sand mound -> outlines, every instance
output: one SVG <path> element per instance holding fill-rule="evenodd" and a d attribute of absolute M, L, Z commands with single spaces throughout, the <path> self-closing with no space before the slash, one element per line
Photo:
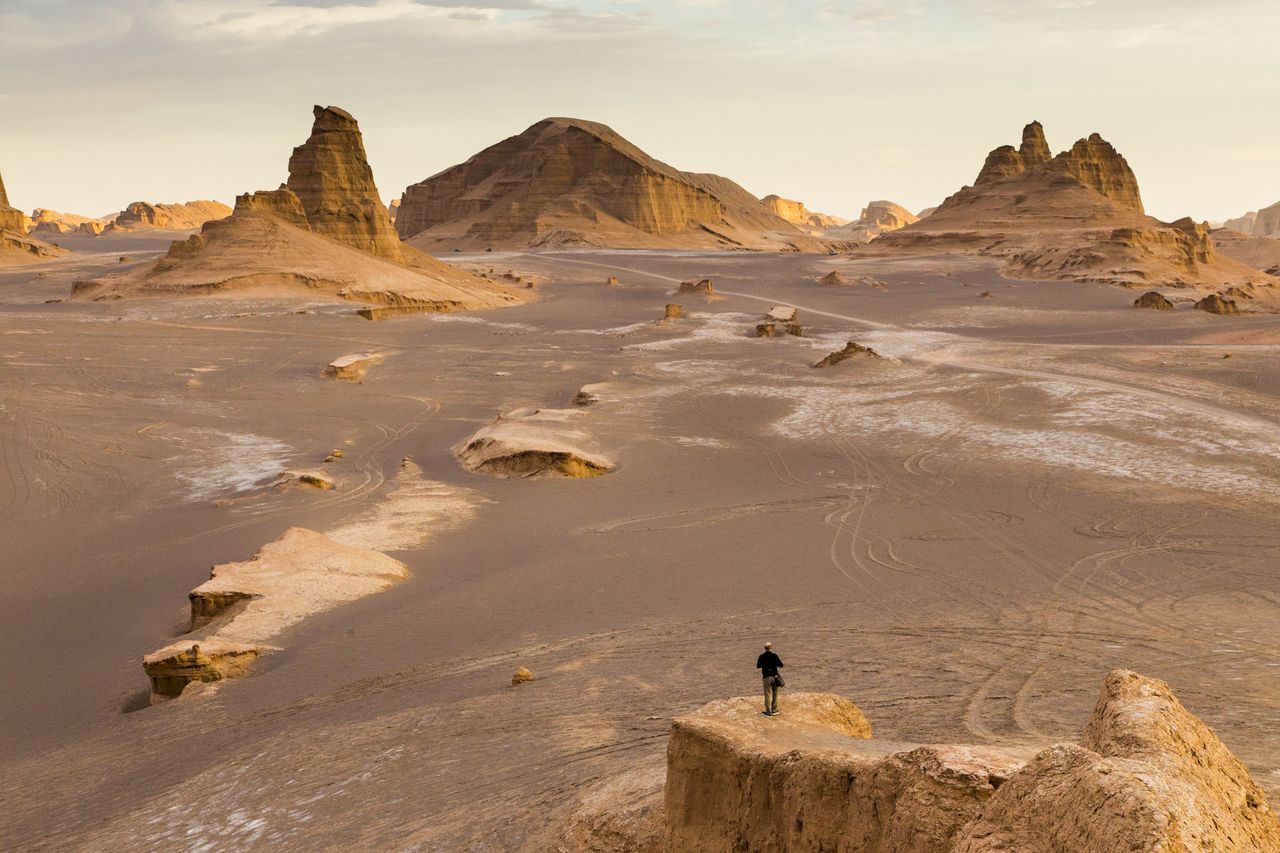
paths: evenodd
<path fill-rule="evenodd" d="M 283 630 L 306 617 L 378 591 L 409 576 L 406 567 L 399 562 L 378 552 L 346 545 L 317 532 L 295 527 L 263 547 L 248 561 L 214 566 L 210 580 L 190 592 L 192 630 L 200 632 L 198 637 L 189 636 L 144 657 L 143 666 L 151 680 L 154 698 L 176 697 L 192 681 L 215 681 L 242 674 L 253 659 L 272 647 L 268 643 Z"/>
<path fill-rule="evenodd" d="M 1206 227 L 1186 219 L 1169 224 L 1145 215 L 1136 178 L 1123 157 L 1097 134 L 1076 142 L 1072 148 L 1051 158 L 1039 123 L 1027 125 L 1020 148 L 1005 146 L 991 151 L 974 185 L 959 190 L 926 219 L 880 237 L 867 250 L 885 254 L 942 253 L 975 253 L 1004 259 L 1006 273 L 1021 277 L 1105 282 L 1129 285 L 1196 286 L 1215 287 L 1259 278 L 1254 271 L 1216 253 Z"/>
<path fill-rule="evenodd" d="M 165 258 L 122 274 L 76 283 L 75 297 L 93 300 L 161 294 L 197 295 L 240 290 L 314 291 L 403 311 L 440 311 L 495 307 L 529 298 L 401 245 L 376 192 L 356 121 L 341 109 L 316 107 L 312 136 L 290 157 L 290 182 L 277 190 L 241 195 L 230 218 L 207 222 L 200 233 L 173 245 Z"/>
<path fill-rule="evenodd" d="M 603 475 L 614 469 L 615 463 L 597 447 L 588 430 L 591 415 L 581 409 L 519 409 L 501 416 L 468 439 L 456 450 L 459 460 L 470 471 L 508 478 L 533 478 L 559 476 L 577 478 Z"/>
<path fill-rule="evenodd" d="M 652 158 L 605 125 L 571 118 L 551 118 L 480 152 L 469 160 L 405 189 L 395 226 L 402 238 L 421 248 L 522 248 L 534 246 L 578 245 L 629 248 L 704 248 L 817 249 L 822 245 L 739 185 L 716 175 L 683 172 Z"/>
<path fill-rule="evenodd" d="M 854 703 L 831 694 L 788 693 L 780 717 L 762 717 L 756 696 L 715 702 L 674 721 L 669 742 L 663 806 L 655 809 L 650 799 L 659 781 L 625 778 L 593 790 L 570 820 L 560 851 L 613 850 L 635 853 L 783 850 L 799 853 L 840 850 L 917 851 L 921 853 L 1027 853 L 1210 850 L 1267 851 L 1280 849 L 1280 823 L 1246 770 L 1205 724 L 1185 710 L 1164 683 L 1119 669 L 1108 675 L 1081 744 L 1058 744 L 1031 756 L 1023 750 L 949 745 L 913 747 L 872 741 L 870 726 Z"/>

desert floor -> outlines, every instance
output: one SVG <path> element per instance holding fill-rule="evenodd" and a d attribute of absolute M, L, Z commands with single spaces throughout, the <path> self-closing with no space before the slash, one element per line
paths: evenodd
<path fill-rule="evenodd" d="M 0 274 L 0 848 L 129 851 L 540 849 L 586 789 L 621 772 L 661 770 L 669 718 L 716 698 L 757 692 L 754 658 L 767 638 L 787 663 L 788 689 L 836 691 L 857 701 L 883 739 L 1037 745 L 1077 736 L 1108 668 L 1125 667 L 1168 680 L 1186 705 L 1212 725 L 1275 799 L 1280 793 L 1280 317 L 1131 310 L 1133 290 L 1006 280 L 972 261 L 853 261 L 825 256 L 566 252 L 453 256 L 448 259 L 538 276 L 539 302 L 485 313 L 362 321 L 348 304 L 264 296 L 53 305 L 87 272 L 121 266 L 113 252 Z M 357 520 L 387 494 L 403 456 L 475 509 L 465 524 L 426 519 L 392 555 L 410 565 L 411 580 L 293 627 L 252 676 L 151 708 L 139 659 L 183 631 L 188 595 L 214 564 L 244 559 L 292 525 L 325 530 Z M 590 412 L 595 435 L 620 463 L 615 473 L 583 480 L 502 480 L 464 471 L 450 449 L 500 412 L 523 406 L 565 407 L 583 384 L 609 382 Z M 335 492 L 266 488 L 281 468 L 318 467 L 331 448 L 345 448 Z M 751 338 L 760 315 L 774 304 L 798 305 L 808 337 Z M 389 354 L 360 384 L 321 378 L 333 357 L 373 348 Z M 853 339 L 887 356 L 815 371 L 809 365 Z M 680 279 L 713 277 L 718 296 L 671 295 Z M 832 269 L 886 283 L 824 286 L 815 279 Z M 656 325 L 667 301 L 683 303 L 688 319 Z M 538 680 L 512 688 L 509 676 L 523 664 Z"/>

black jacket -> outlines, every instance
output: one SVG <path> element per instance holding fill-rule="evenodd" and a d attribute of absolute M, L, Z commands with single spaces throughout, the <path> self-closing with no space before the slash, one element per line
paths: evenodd
<path fill-rule="evenodd" d="M 763 677 L 778 676 L 778 670 L 784 666 L 780 658 L 771 650 L 767 650 L 758 657 L 756 667 L 761 670 Z"/>

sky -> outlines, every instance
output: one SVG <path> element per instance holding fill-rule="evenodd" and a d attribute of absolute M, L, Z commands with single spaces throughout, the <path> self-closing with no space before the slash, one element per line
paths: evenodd
<path fill-rule="evenodd" d="M 934 205 L 974 178 L 990 148 L 1019 142 L 1022 125 L 1039 119 L 1055 152 L 1096 131 L 1112 142 L 1135 169 L 1148 212 L 1163 218 L 1224 219 L 1280 201 L 1280 82 L 1272 58 L 1280 28 L 1280 4 L 1272 0 L 712 0 L 19 0 L 0 0 L 0 167 L 12 204 L 95 215 L 116 211 L 131 201 L 233 200 L 238 193 L 274 187 L 286 178 L 289 152 L 308 137 L 313 103 L 344 107 L 359 120 L 380 191 L 387 198 L 548 116 L 572 116 L 606 123 L 648 153 L 680 169 L 726 175 L 758 195 L 773 193 L 801 200 L 814 210 L 855 218 L 867 200 L 887 198 L 914 210 Z"/>

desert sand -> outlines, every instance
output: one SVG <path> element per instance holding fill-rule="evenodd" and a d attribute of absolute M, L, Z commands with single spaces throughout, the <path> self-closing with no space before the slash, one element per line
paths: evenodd
<path fill-rule="evenodd" d="M 767 638 L 787 663 L 783 708 L 801 693 L 835 694 L 856 704 L 881 746 L 947 744 L 940 754 L 1013 756 L 1008 772 L 1040 753 L 1083 762 L 1065 743 L 1120 761 L 1090 719 L 1110 670 L 1160 678 L 1242 763 L 1263 797 L 1280 797 L 1280 685 L 1276 678 L 1280 480 L 1280 315 L 1195 311 L 1191 293 L 1163 287 L 1173 310 L 1135 310 L 1137 291 L 1105 284 L 1002 276 L 1005 260 L 967 253 L 899 256 L 597 250 L 450 254 L 458 268 L 536 279 L 539 298 L 495 311 L 409 315 L 369 324 L 339 294 L 319 289 L 65 302 L 73 282 L 149 268 L 168 247 L 154 236 L 102 235 L 83 244 L 114 246 L 0 271 L 0 511 L 7 534 L 0 600 L 0 719 L 1 838 L 15 850 L 552 850 L 591 804 L 649 803 L 662 786 L 673 719 L 759 688 L 753 658 Z M 253 638 L 264 650 L 229 675 L 152 707 L 144 656 L 193 644 L 189 594 L 210 580 L 210 567 L 241 563 L 296 527 L 404 566 L 408 575 L 359 597 L 289 612 Z M 605 476 L 489 476 L 458 456 L 499 414 L 551 411 L 555 437 L 616 464 Z M 356 382 L 327 379 L 325 366 L 368 353 L 389 354 Z M 756 327 L 773 308 L 794 309 L 804 334 L 757 338 Z M 282 471 L 322 471 L 335 488 L 272 488 Z M 1039 806 L 1029 784 L 1006 811 Z M 831 353 L 852 356 L 814 370 Z"/>

